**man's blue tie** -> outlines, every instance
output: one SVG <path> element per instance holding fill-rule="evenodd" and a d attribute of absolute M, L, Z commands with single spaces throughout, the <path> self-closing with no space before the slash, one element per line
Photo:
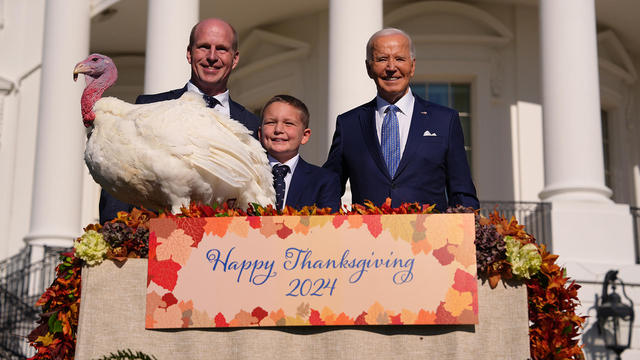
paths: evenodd
<path fill-rule="evenodd" d="M 207 107 L 212 108 L 213 108 L 217 105 L 220 105 L 220 102 L 215 97 L 204 94 L 203 93 L 203 98 L 205 101 L 207 105 Z"/>
<path fill-rule="evenodd" d="M 276 194 L 276 209 L 280 210 L 283 208 L 284 198 L 286 188 L 285 181 L 285 177 L 290 170 L 289 166 L 285 165 L 279 165 L 277 164 L 273 166 L 272 171 L 274 178 L 274 187 Z"/>
<path fill-rule="evenodd" d="M 399 124 L 396 113 L 399 109 L 396 105 L 391 105 L 386 108 L 381 131 L 381 144 L 382 154 L 388 169 L 390 176 L 393 178 L 398 167 L 401 155 L 400 150 Z"/>

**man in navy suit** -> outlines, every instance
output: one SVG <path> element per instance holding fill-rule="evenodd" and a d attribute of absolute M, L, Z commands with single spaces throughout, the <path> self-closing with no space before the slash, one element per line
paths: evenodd
<path fill-rule="evenodd" d="M 237 32 L 231 25 L 220 19 L 212 18 L 201 21 L 192 28 L 187 49 L 186 56 L 191 68 L 191 77 L 189 82 L 182 88 L 151 95 L 140 95 L 136 100 L 136 104 L 141 104 L 176 99 L 180 97 L 188 90 L 203 95 L 208 106 L 240 122 L 253 132 L 253 136 L 257 138 L 257 130 L 259 126 L 259 120 L 257 116 L 247 110 L 241 105 L 231 100 L 227 86 L 228 80 L 232 71 L 237 65 L 239 57 Z M 99 207 L 101 224 L 116 217 L 118 211 L 129 211 L 133 210 L 133 205 L 127 204 L 116 199 L 102 189 Z"/>
<path fill-rule="evenodd" d="M 260 141 L 267 152 L 274 176 L 274 187 L 276 191 L 276 208 L 281 209 L 285 206 L 290 206 L 297 209 L 307 206 L 315 205 L 321 208 L 329 207 L 336 211 L 340 209 L 339 178 L 335 173 L 308 163 L 299 156 L 299 147 L 308 142 L 311 134 L 309 127 L 309 113 L 305 104 L 297 98 L 287 95 L 276 95 L 267 102 L 262 111 L 262 124 L 259 130 Z"/>
<path fill-rule="evenodd" d="M 350 180 L 353 203 L 362 203 L 367 199 L 379 206 L 388 198 L 392 198 L 392 206 L 396 207 L 405 202 L 417 202 L 421 204 L 436 204 L 437 209 L 443 213 L 449 206 L 463 205 L 478 208 L 479 204 L 465 154 L 462 128 L 456 111 L 427 101 L 412 93 L 408 87 L 415 70 L 415 53 L 410 36 L 398 29 L 388 28 L 377 32 L 368 40 L 366 66 L 369 77 L 376 83 L 377 97 L 367 103 L 338 116 L 333 140 L 325 167 L 335 172 L 340 176 L 343 194 L 346 182 Z"/>

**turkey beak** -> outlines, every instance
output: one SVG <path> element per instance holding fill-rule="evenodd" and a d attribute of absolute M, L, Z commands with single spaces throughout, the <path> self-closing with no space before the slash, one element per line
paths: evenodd
<path fill-rule="evenodd" d="M 83 63 L 78 63 L 74 69 L 73 74 L 73 78 L 76 82 L 79 74 L 83 74 L 89 72 L 91 68 L 85 64 Z"/>

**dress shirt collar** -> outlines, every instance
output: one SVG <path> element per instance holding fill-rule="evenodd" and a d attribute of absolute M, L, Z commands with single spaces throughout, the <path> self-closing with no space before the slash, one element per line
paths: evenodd
<path fill-rule="evenodd" d="M 399 110 L 396 112 L 399 128 L 400 146 L 401 154 L 403 154 L 406 146 L 413 114 L 413 112 L 415 101 L 415 97 L 410 90 L 395 103 Z M 383 121 L 385 116 L 385 112 L 391 104 L 378 95 L 376 98 L 375 125 L 379 144 L 381 140 L 381 130 Z"/>
<path fill-rule="evenodd" d="M 415 99 L 410 89 L 408 89 L 407 93 L 402 97 L 394 104 L 398 107 L 400 112 L 410 119 L 412 115 L 411 111 L 412 112 Z M 376 97 L 376 110 L 381 117 L 384 118 L 385 112 L 390 103 L 378 95 Z"/>
<path fill-rule="evenodd" d="M 290 170 L 289 174 L 293 174 L 293 172 L 294 172 L 300 157 L 298 153 L 295 156 L 284 163 L 281 163 L 270 155 L 266 155 L 268 156 L 269 163 L 271 167 L 275 166 L 280 164 L 289 166 Z"/>
<path fill-rule="evenodd" d="M 219 101 L 223 109 L 219 109 L 219 106 L 216 106 L 215 109 L 228 115 L 230 115 L 229 98 L 229 92 L 228 88 L 225 92 L 212 96 Z M 187 90 L 201 95 L 205 95 L 199 88 L 190 81 L 187 84 Z"/>

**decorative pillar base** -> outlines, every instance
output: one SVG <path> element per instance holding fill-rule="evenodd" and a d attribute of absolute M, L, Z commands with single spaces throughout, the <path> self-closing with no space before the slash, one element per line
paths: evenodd
<path fill-rule="evenodd" d="M 36 246 L 59 247 L 69 247 L 73 246 L 73 243 L 79 234 L 51 234 L 36 233 L 34 234 L 30 234 L 24 237 L 25 243 L 30 246 Z"/>
<path fill-rule="evenodd" d="M 556 184 L 554 185 L 547 186 L 538 194 L 541 200 L 550 202 L 561 201 L 583 201 L 604 203 L 611 204 L 614 202 L 609 198 L 612 196 L 612 191 L 605 186 L 598 185 Z"/>
<path fill-rule="evenodd" d="M 68 248 L 72 247 L 77 235 L 73 234 L 69 234 L 65 235 L 61 234 L 31 234 L 24 237 L 24 242 L 29 246 L 31 246 L 31 258 L 30 256 L 31 263 L 34 263 L 43 260 L 45 247 L 55 247 Z"/>
<path fill-rule="evenodd" d="M 566 262 L 578 262 L 609 263 L 622 265 L 635 263 L 635 253 L 632 215 L 628 205 L 599 203 L 591 201 L 554 201 L 552 207 L 552 228 L 553 252 L 558 255 Z"/>

